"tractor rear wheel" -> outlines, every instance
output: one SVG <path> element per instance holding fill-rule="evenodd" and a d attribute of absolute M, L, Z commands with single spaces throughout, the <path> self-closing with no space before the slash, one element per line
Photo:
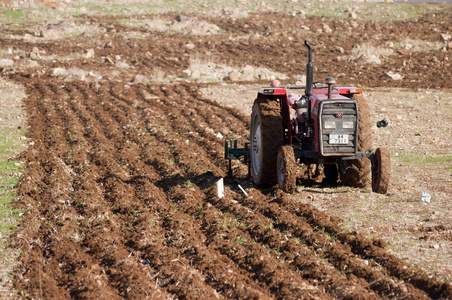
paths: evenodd
<path fill-rule="evenodd" d="M 386 194 L 389 186 L 391 169 L 390 154 L 389 150 L 386 148 L 377 148 L 375 153 L 374 160 L 374 164 L 372 167 L 372 191 L 376 193 Z"/>
<path fill-rule="evenodd" d="M 278 152 L 277 159 L 277 178 L 278 184 L 280 189 L 287 193 L 293 194 L 296 184 L 296 162 L 293 147 L 288 145 L 280 147 Z"/>
<path fill-rule="evenodd" d="M 254 101 L 251 117 L 250 139 L 251 165 L 251 174 L 255 184 L 263 186 L 274 186 L 277 182 L 277 156 L 279 147 L 283 144 L 283 126 L 279 103 L 275 100 L 264 97 L 259 97 Z"/>
<path fill-rule="evenodd" d="M 371 162 L 367 157 L 362 159 L 348 160 L 343 160 L 340 165 L 340 174 L 341 182 L 345 185 L 360 188 L 367 186 L 370 182 Z M 372 148 L 372 135 L 369 109 L 365 98 L 360 94 L 354 94 L 351 98 L 356 100 L 358 104 L 359 115 L 358 132 L 358 151 L 363 152 L 369 152 Z"/>

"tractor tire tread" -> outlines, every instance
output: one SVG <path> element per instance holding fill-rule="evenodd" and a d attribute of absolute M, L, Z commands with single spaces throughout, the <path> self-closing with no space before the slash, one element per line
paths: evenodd
<path fill-rule="evenodd" d="M 277 160 L 277 155 L 279 147 L 283 144 L 283 126 L 279 103 L 275 100 L 264 97 L 259 97 L 254 101 L 251 119 L 253 125 L 253 118 L 258 117 L 260 118 L 261 133 L 261 141 L 263 154 L 263 158 L 260 167 L 260 172 L 252 178 L 256 184 L 263 186 L 272 186 L 277 184 L 277 172 L 276 168 Z"/>
<path fill-rule="evenodd" d="M 390 157 L 390 153 L 388 149 L 384 148 L 378 148 L 375 153 L 375 158 L 377 166 L 372 171 L 372 191 L 381 194 L 386 194 L 389 186 L 390 180 L 391 168 Z"/>
<path fill-rule="evenodd" d="M 367 157 L 362 159 L 359 159 L 343 161 L 341 165 L 341 182 L 346 185 L 358 188 L 366 187 L 371 181 L 371 162 Z M 356 100 L 358 104 L 359 115 L 358 132 L 358 151 L 363 152 L 371 151 L 373 145 L 371 125 L 369 107 L 363 95 L 359 94 L 354 94 L 351 98 Z"/>
<path fill-rule="evenodd" d="M 285 145 L 280 147 L 278 153 L 277 162 L 278 168 L 280 163 L 284 164 L 283 172 L 282 173 L 283 179 L 282 183 L 279 183 L 279 187 L 285 192 L 290 194 L 294 193 L 296 185 L 296 171 L 297 173 L 296 162 L 293 147 L 289 145 Z M 277 172 L 280 172 L 279 167 Z"/>

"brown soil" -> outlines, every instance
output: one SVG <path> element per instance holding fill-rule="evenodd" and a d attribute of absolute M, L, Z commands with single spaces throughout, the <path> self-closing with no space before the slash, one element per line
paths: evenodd
<path fill-rule="evenodd" d="M 208 85 L 183 82 L 139 84 L 129 83 L 136 74 L 149 74 L 157 67 L 167 74 L 179 74 L 188 67 L 190 51 L 183 45 L 194 42 L 198 53 L 212 52 L 220 61 L 263 66 L 292 75 L 303 74 L 305 57 L 299 47 L 305 39 L 311 40 L 315 51 L 316 78 L 324 78 L 331 74 L 355 74 L 353 79 L 338 77 L 339 84 L 394 87 L 450 87 L 451 69 L 444 52 L 389 56 L 383 65 L 361 65 L 337 62 L 334 45 L 350 50 L 353 45 L 373 41 L 373 35 L 381 36 L 380 42 L 400 36 L 437 40 L 431 33 L 432 24 L 442 32 L 451 29 L 452 15 L 446 14 L 431 18 L 427 16 L 415 22 L 386 23 L 362 22 L 352 30 L 347 20 L 340 21 L 316 18 L 299 19 L 275 14 L 261 15 L 243 19 L 208 19 L 227 33 L 207 37 L 157 33 L 144 40 L 123 39 L 129 29 L 117 24 L 114 17 L 81 17 L 79 23 L 89 22 L 107 28 L 107 34 L 95 39 L 81 37 L 76 39 L 28 42 L 6 38 L 0 39 L 0 45 L 29 52 L 34 45 L 49 53 L 63 56 L 94 48 L 97 58 L 62 61 L 42 60 L 39 68 L 25 69 L 4 68 L 3 73 L 25 86 L 28 97 L 25 101 L 31 145 L 21 156 L 29 171 L 21 180 L 17 207 L 26 209 L 23 222 L 14 238 L 22 251 L 14 284 L 23 298 L 87 298 L 94 299 L 195 298 L 204 299 L 227 298 L 264 298 L 369 299 L 378 298 L 409 299 L 452 298 L 452 286 L 430 276 L 391 254 L 383 240 L 344 230 L 338 219 L 278 190 L 256 188 L 246 177 L 246 168 L 234 170 L 236 179 L 226 180 L 226 197 L 217 198 L 211 188 L 216 180 L 226 175 L 227 165 L 224 159 L 223 140 L 217 134 L 238 137 L 243 143 L 249 136 L 249 118 L 233 108 L 227 108 L 204 96 L 200 90 Z M 54 67 L 76 67 L 101 74 L 104 78 L 99 81 L 65 81 L 48 75 Z M 306 22 L 315 32 L 317 24 L 328 23 L 330 27 L 345 28 L 341 35 L 310 33 L 302 37 L 295 30 Z M 119 56 L 133 67 L 119 72 L 110 65 L 100 62 L 99 56 Z M 399 69 L 407 80 L 395 81 L 381 77 L 385 71 Z M 266 38 L 231 41 L 228 37 L 255 33 L 261 33 Z M 432 228 L 440 239 L 450 239 L 450 228 Z M 245 187 L 249 196 L 243 195 L 236 184 Z M 428 73 L 424 66 L 432 66 Z"/>

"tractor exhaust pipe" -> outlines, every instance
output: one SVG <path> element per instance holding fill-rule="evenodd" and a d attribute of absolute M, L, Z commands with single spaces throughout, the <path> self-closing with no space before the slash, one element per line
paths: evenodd
<path fill-rule="evenodd" d="M 310 44 L 305 40 L 305 44 L 308 49 L 308 62 L 306 66 L 306 85 L 305 94 L 309 99 L 313 94 L 313 72 L 312 53 L 312 49 Z"/>
<path fill-rule="evenodd" d="M 308 123 L 311 123 L 311 97 L 313 94 L 313 72 L 312 53 L 312 49 L 310 44 L 305 39 L 305 44 L 308 49 L 308 62 L 306 66 L 306 86 L 305 93 L 307 100 L 307 118 Z"/>

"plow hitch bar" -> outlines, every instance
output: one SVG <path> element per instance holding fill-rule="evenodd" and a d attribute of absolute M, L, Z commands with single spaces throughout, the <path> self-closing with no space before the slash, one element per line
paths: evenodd
<path fill-rule="evenodd" d="M 250 174 L 250 159 L 249 161 L 250 153 L 250 148 L 249 150 L 250 143 L 246 142 L 244 148 L 238 148 L 237 145 L 237 140 L 233 139 L 226 139 L 225 142 L 225 159 L 229 159 L 228 170 L 228 177 L 232 177 L 232 160 L 235 159 L 240 159 L 241 156 L 245 157 L 244 158 L 244 163 L 248 165 L 248 174 Z"/>

